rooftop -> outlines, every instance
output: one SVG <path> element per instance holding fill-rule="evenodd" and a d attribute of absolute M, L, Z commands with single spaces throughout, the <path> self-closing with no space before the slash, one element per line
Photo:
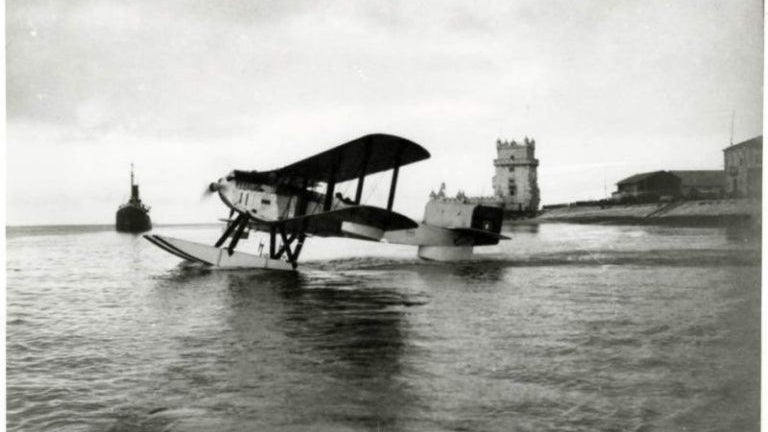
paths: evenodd
<path fill-rule="evenodd" d="M 649 172 L 637 174 L 624 179 L 618 182 L 617 185 L 628 184 L 636 183 L 650 177 L 661 174 L 666 175 L 670 175 L 670 173 L 666 171 L 661 170 L 659 171 Z"/>
<path fill-rule="evenodd" d="M 680 178 L 683 186 L 721 186 L 724 182 L 724 170 L 685 170 L 683 171 L 670 171 L 670 173 Z"/>
<path fill-rule="evenodd" d="M 727 147 L 722 151 L 729 151 L 733 150 L 737 148 L 746 147 L 757 147 L 762 148 L 762 136 L 758 136 L 747 140 Z"/>

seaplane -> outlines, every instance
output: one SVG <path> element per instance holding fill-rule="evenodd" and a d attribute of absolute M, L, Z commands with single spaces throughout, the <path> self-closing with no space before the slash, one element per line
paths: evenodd
<path fill-rule="evenodd" d="M 430 153 L 420 145 L 401 137 L 385 134 L 369 134 L 284 167 L 267 171 L 233 170 L 208 186 L 207 192 L 216 193 L 230 211 L 223 233 L 213 246 L 155 234 L 144 235 L 146 239 L 158 247 L 186 261 L 220 269 L 255 268 L 292 271 L 297 269 L 299 257 L 307 237 L 344 237 L 367 241 L 417 246 L 420 259 L 440 261 L 458 261 L 472 259 L 474 246 L 494 245 L 509 238 L 501 234 L 503 212 L 501 208 L 474 204 L 455 200 L 430 200 L 426 205 L 424 219 L 419 223 L 393 210 L 399 172 L 401 167 L 430 158 Z M 362 204 L 366 176 L 392 170 L 386 208 Z M 258 255 L 235 250 L 240 240 L 247 237 L 250 231 L 269 233 L 269 251 L 260 246 Z M 345 197 L 339 193 L 333 194 L 338 184 L 356 181 L 355 198 Z"/>

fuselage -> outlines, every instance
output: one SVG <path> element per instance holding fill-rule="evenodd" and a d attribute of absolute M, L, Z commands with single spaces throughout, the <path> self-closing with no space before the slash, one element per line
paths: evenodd
<path fill-rule="evenodd" d="M 256 221 L 272 222 L 344 208 L 353 205 L 352 201 L 338 194 L 330 199 L 329 209 L 325 210 L 326 202 L 326 195 L 315 191 L 311 187 L 305 188 L 288 183 L 276 181 L 260 183 L 237 178 L 234 171 L 210 185 L 210 190 L 218 192 L 219 196 L 226 206 L 238 213 L 247 215 Z"/>

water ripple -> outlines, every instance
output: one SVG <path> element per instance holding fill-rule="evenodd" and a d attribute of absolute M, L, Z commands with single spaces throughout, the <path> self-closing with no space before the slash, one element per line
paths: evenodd
<path fill-rule="evenodd" d="M 139 238 L 101 229 L 69 231 L 61 227 L 8 235 L 7 348 L 7 430 L 173 431 L 220 430 L 518 430 L 522 431 L 665 430 L 758 430 L 759 404 L 760 247 L 751 242 L 735 241 L 720 229 L 548 225 L 509 232 L 514 240 L 479 252 L 472 261 L 446 264 L 416 260 L 413 249 L 390 249 L 389 245 L 328 240 L 330 247 L 306 250 L 307 260 L 299 272 L 217 271 L 183 264 Z M 220 235 L 217 229 L 169 228 L 171 235 L 208 241 Z"/>

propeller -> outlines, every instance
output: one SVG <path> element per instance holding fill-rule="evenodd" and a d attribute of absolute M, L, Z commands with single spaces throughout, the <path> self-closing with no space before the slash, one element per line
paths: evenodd
<path fill-rule="evenodd" d="M 211 182 L 205 189 L 202 194 L 201 199 L 206 199 L 215 193 L 221 190 L 223 186 L 217 182 Z M 231 221 L 235 213 L 235 209 L 230 209 L 228 220 Z"/>
<path fill-rule="evenodd" d="M 211 182 L 205 189 L 202 193 L 201 199 L 205 199 L 209 197 L 220 190 L 222 186 L 218 183 L 214 182 Z"/>

